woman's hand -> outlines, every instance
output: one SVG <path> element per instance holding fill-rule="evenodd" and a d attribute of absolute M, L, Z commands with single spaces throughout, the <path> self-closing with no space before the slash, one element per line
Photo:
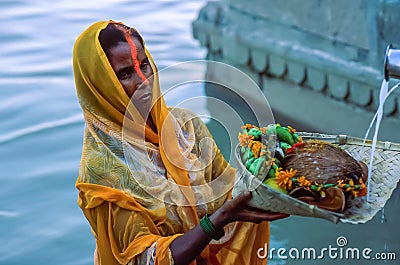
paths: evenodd
<path fill-rule="evenodd" d="M 251 192 L 248 191 L 241 194 L 237 197 L 227 202 L 212 215 L 210 217 L 211 222 L 217 227 L 221 228 L 230 223 L 236 221 L 259 223 L 263 221 L 272 221 L 289 217 L 290 215 L 282 213 L 278 213 L 270 212 L 258 209 L 252 207 L 248 204 L 252 196 Z"/>
<path fill-rule="evenodd" d="M 272 221 L 288 217 L 288 214 L 267 212 L 250 207 L 248 204 L 252 196 L 250 192 L 246 192 L 227 202 L 209 217 L 211 222 L 218 228 L 222 229 L 226 224 L 236 221 L 259 223 L 263 221 Z M 203 230 L 200 225 L 196 225 L 195 227 L 188 231 L 183 235 L 178 237 L 171 243 L 170 248 L 175 264 L 188 264 L 198 257 L 202 251 L 210 241 L 213 238 Z"/>

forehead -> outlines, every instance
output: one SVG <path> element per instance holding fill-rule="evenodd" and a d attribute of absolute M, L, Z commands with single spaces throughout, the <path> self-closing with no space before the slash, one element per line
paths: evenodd
<path fill-rule="evenodd" d="M 131 38 L 133 39 L 134 47 L 130 47 L 130 46 L 128 42 L 119 42 L 114 46 L 110 48 L 109 53 L 110 58 L 108 59 L 123 59 L 132 58 L 132 54 L 136 54 L 137 58 L 134 59 L 144 60 L 147 57 L 143 48 L 140 42 L 135 38 Z M 132 53 L 131 48 L 135 50 Z"/>

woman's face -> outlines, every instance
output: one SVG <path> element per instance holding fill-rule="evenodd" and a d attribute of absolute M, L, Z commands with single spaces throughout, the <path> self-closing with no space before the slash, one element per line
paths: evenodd
<path fill-rule="evenodd" d="M 153 72 L 149 60 L 140 42 L 136 38 L 132 38 L 131 46 L 128 42 L 121 42 L 109 49 L 109 61 L 118 79 L 122 85 L 127 95 L 129 96 L 136 107 L 142 115 L 142 116 L 147 115 L 150 109 L 152 100 Z"/>

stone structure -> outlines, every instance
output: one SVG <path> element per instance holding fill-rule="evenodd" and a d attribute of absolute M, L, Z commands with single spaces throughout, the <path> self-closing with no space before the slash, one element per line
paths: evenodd
<path fill-rule="evenodd" d="M 210 2 L 202 8 L 197 18 L 193 23 L 193 35 L 204 46 L 208 47 L 208 59 L 225 62 L 234 66 L 245 72 L 260 86 L 267 98 L 279 122 L 283 120 L 300 129 L 333 134 L 340 133 L 363 137 L 378 105 L 379 90 L 383 79 L 383 64 L 386 47 L 391 42 L 395 48 L 400 46 L 400 30 L 397 24 L 400 19 L 400 1 L 378 0 L 328 1 L 314 0 L 303 1 L 289 0 L 226 0 L 218 2 Z M 379 136 L 380 140 L 400 142 L 400 130 L 399 90 L 390 96 L 386 102 L 384 110 L 385 114 Z"/>

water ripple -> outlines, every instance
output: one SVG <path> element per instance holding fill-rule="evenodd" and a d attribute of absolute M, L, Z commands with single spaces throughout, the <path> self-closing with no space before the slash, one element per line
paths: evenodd
<path fill-rule="evenodd" d="M 10 211 L 0 210 L 0 217 L 5 217 L 10 218 L 15 217 L 19 215 L 21 215 L 17 212 Z"/>
<path fill-rule="evenodd" d="M 73 116 L 55 121 L 45 122 L 32 126 L 20 129 L 6 134 L 0 135 L 0 144 L 3 144 L 17 139 L 21 137 L 33 134 L 49 129 L 71 125 L 83 122 L 83 116 L 82 114 L 78 114 Z"/>

